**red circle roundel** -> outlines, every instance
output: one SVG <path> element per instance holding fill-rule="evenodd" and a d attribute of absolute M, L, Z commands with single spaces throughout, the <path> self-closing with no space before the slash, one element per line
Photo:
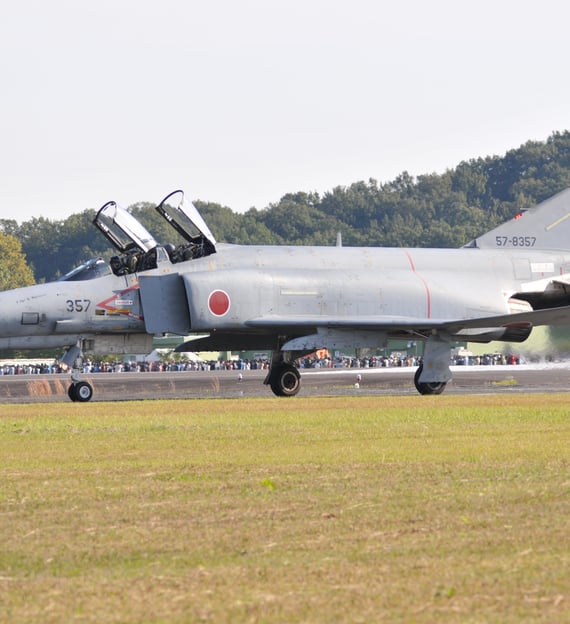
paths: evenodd
<path fill-rule="evenodd" d="M 223 316 L 229 311 L 230 307 L 230 300 L 229 296 L 225 291 L 221 290 L 217 290 L 212 292 L 209 296 L 208 302 L 208 306 L 210 310 L 214 315 L 219 316 Z"/>

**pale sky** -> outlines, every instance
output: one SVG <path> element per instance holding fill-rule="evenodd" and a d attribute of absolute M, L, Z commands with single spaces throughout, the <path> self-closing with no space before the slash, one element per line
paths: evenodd
<path fill-rule="evenodd" d="M 473 2 L 454 0 L 349 0 L 152 0 L 21 0 L 4 5 L 0 23 L 0 217 L 22 221 L 41 216 L 58 220 L 112 200 L 126 206 L 139 201 L 157 202 L 171 191 L 182 187 L 189 198 L 218 202 L 240 212 L 252 207 L 262 209 L 291 191 L 323 192 L 369 178 L 388 183 L 404 170 L 413 175 L 443 171 L 471 158 L 503 154 L 529 140 L 545 140 L 553 131 L 570 129 L 570 81 L 568 77 L 570 5 L 567 0 L 480 0 Z"/>

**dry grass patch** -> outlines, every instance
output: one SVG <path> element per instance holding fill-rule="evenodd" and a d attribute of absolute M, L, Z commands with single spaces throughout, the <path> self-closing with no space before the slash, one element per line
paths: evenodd
<path fill-rule="evenodd" d="M 570 620 L 568 528 L 570 481 L 568 454 L 570 435 L 568 395 L 504 396 L 217 400 L 0 406 L 0 601 L 5 622 L 85 622 L 371 622 L 545 622 Z"/>

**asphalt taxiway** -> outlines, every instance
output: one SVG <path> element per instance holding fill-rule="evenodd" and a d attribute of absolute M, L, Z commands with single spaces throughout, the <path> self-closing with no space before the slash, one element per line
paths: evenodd
<path fill-rule="evenodd" d="M 267 371 L 230 371 L 225 370 L 148 373 L 100 373 L 83 376 L 94 388 L 93 401 L 114 401 L 168 399 L 225 398 L 273 396 L 269 387 L 263 384 Z M 570 361 L 561 363 L 511 366 L 452 366 L 453 379 L 446 385 L 445 394 L 570 392 Z M 302 385 L 299 396 L 382 395 L 417 395 L 413 382 L 414 368 L 398 368 L 352 369 L 301 369 Z M 67 390 L 70 382 L 68 374 L 54 375 L 0 375 L 0 403 L 30 403 L 68 401 Z"/>

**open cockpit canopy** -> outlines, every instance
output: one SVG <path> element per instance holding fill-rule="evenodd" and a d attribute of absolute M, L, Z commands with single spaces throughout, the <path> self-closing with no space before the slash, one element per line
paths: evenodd
<path fill-rule="evenodd" d="M 169 194 L 157 205 L 156 209 L 159 213 L 176 231 L 180 235 L 189 243 L 200 248 L 200 252 L 194 255 L 204 256 L 215 252 L 216 240 L 205 222 L 194 205 L 189 201 L 185 201 L 184 192 L 180 189 Z"/>
<path fill-rule="evenodd" d="M 121 207 L 113 201 L 109 201 L 98 212 L 93 221 L 94 225 L 100 230 L 116 249 L 122 253 L 126 253 L 137 249 L 145 253 L 157 247 L 157 243 L 153 237 L 128 211 Z"/>
<path fill-rule="evenodd" d="M 184 191 L 178 190 L 169 194 L 156 208 L 159 213 L 174 229 L 183 242 L 176 246 L 167 242 L 160 245 L 139 221 L 129 212 L 113 201 L 107 202 L 98 212 L 93 221 L 94 225 L 98 228 L 112 245 L 120 252 L 120 256 L 111 257 L 111 270 L 116 275 L 125 275 L 156 268 L 162 262 L 169 261 L 173 264 L 210 255 L 216 251 L 215 246 L 216 242 L 208 227 L 192 203 L 184 201 Z"/>

